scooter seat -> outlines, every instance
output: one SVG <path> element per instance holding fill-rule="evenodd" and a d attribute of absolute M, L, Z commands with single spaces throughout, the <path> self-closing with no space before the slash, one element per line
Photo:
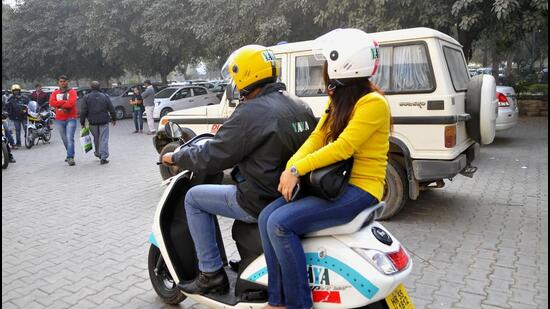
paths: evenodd
<path fill-rule="evenodd" d="M 370 224 L 374 219 L 378 211 L 382 211 L 382 210 L 385 205 L 384 201 L 366 209 L 360 213 L 351 221 L 345 224 L 331 227 L 310 233 L 305 235 L 306 238 L 337 235 L 351 234 L 357 232 L 366 225 Z"/>

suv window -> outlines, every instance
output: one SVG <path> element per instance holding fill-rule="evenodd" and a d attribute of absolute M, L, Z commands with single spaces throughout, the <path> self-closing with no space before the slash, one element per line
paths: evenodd
<path fill-rule="evenodd" d="M 322 74 L 324 61 L 315 59 L 314 55 L 310 55 L 306 56 L 297 56 L 295 59 L 296 63 L 295 68 L 295 91 L 297 96 L 302 97 L 325 96 L 326 92 Z"/>
<path fill-rule="evenodd" d="M 182 88 L 184 89 L 180 89 L 171 99 L 172 100 L 177 100 L 189 97 L 191 96 L 190 93 L 190 89 L 188 88 Z"/>
<path fill-rule="evenodd" d="M 461 51 L 456 49 L 451 48 L 447 46 L 443 47 L 444 54 L 451 78 L 455 91 L 466 91 L 469 83 L 468 70 Z"/>
<path fill-rule="evenodd" d="M 371 80 L 384 91 L 389 93 L 424 92 L 430 92 L 435 89 L 435 85 L 432 68 L 428 58 L 427 50 L 425 44 L 417 44 L 390 46 L 384 46 L 380 48 L 380 66 L 377 73 Z"/>
<path fill-rule="evenodd" d="M 193 88 L 194 96 L 204 95 L 208 93 L 207 92 L 206 89 L 198 87 L 195 87 Z"/>

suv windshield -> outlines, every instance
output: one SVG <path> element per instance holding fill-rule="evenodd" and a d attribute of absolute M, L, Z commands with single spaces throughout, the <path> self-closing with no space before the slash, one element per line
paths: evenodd
<path fill-rule="evenodd" d="M 173 93 L 179 89 L 180 88 L 166 88 L 162 90 L 155 95 L 155 98 L 162 99 L 171 97 Z"/>

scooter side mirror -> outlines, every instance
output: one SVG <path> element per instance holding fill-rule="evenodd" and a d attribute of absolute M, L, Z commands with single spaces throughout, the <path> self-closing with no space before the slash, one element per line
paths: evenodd
<path fill-rule="evenodd" d="M 168 137 L 173 138 L 180 138 L 182 135 L 182 130 L 180 126 L 179 128 L 179 125 L 173 122 L 169 122 L 168 125 L 165 126 L 165 132 Z"/>
<path fill-rule="evenodd" d="M 236 106 L 239 102 L 240 94 L 234 82 L 232 81 L 226 88 L 226 97 L 229 102 L 228 105 L 230 107 L 236 107 Z"/>

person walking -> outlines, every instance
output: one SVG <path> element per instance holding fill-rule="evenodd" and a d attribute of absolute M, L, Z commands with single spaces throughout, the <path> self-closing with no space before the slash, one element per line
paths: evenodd
<path fill-rule="evenodd" d="M 9 118 L 13 123 L 15 128 L 16 134 L 16 142 L 15 149 L 21 147 L 21 129 L 26 130 L 27 116 L 27 106 L 29 102 L 28 98 L 21 94 L 21 88 L 19 84 L 14 84 L 11 88 L 12 95 L 7 99 L 6 108 Z M 25 136 L 26 136 L 26 131 L 24 132 Z"/>
<path fill-rule="evenodd" d="M 143 100 L 141 94 L 141 88 L 140 86 L 136 86 L 133 90 L 133 95 L 131 99 L 130 100 L 130 104 L 132 105 L 133 109 L 133 118 L 135 127 L 135 131 L 132 133 L 142 133 L 143 129 L 143 119 L 142 117 L 144 110 Z"/>
<path fill-rule="evenodd" d="M 94 155 L 100 159 L 100 164 L 106 164 L 110 162 L 106 159 L 109 157 L 108 143 L 109 135 L 109 122 L 112 122 L 113 126 L 116 124 L 116 113 L 113 105 L 109 97 L 100 91 L 100 83 L 96 81 L 92 81 L 90 85 L 91 91 L 83 99 L 80 116 L 80 123 L 82 127 L 85 127 L 85 122 L 87 118 L 90 125 L 90 131 L 93 137 L 94 143 Z"/>
<path fill-rule="evenodd" d="M 65 161 L 71 166 L 75 166 L 74 154 L 75 156 L 74 143 L 74 139 L 77 123 L 77 109 L 76 104 L 77 98 L 77 94 L 76 90 L 69 88 L 69 79 L 64 75 L 58 76 L 58 83 L 59 89 L 55 90 L 50 96 L 49 101 L 49 105 L 55 109 L 56 113 L 56 125 L 59 131 L 66 150 L 66 157 Z"/>
<path fill-rule="evenodd" d="M 156 131 L 154 124 L 153 111 L 154 113 L 154 100 L 155 90 L 152 85 L 150 80 L 144 80 L 144 86 L 146 87 L 145 91 L 141 94 L 145 108 L 147 119 L 147 123 L 149 130 L 148 135 L 155 135 Z"/>

